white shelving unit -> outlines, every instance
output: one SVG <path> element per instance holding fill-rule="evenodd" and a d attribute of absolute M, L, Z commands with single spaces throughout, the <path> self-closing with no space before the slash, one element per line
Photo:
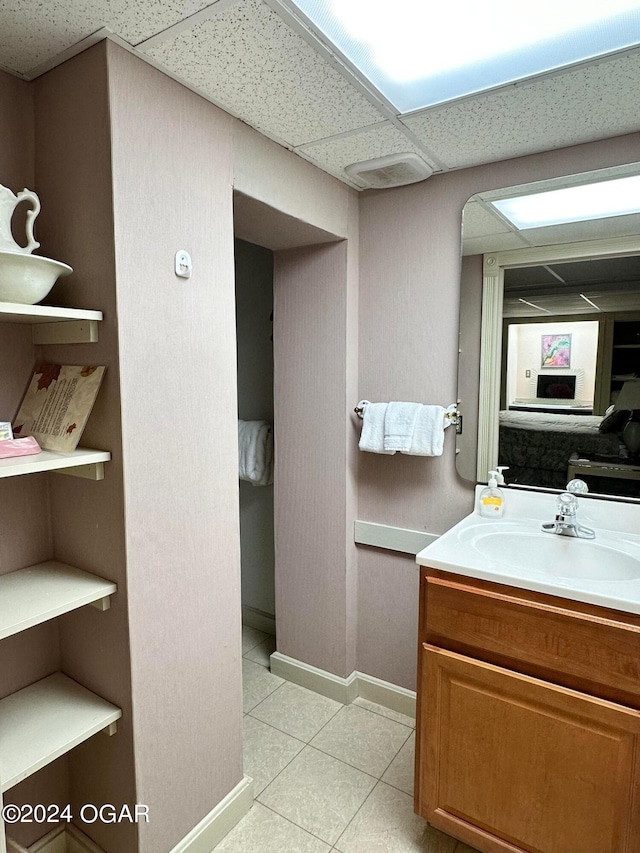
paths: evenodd
<path fill-rule="evenodd" d="M 107 451 L 102 451 L 83 448 L 77 448 L 74 452 L 68 454 L 49 451 L 42 451 L 36 455 L 0 459 L 0 478 L 17 476 L 27 474 L 51 471 L 57 471 L 100 481 L 104 477 L 103 464 L 111 459 L 111 454 Z"/>
<path fill-rule="evenodd" d="M 16 303 L 0 302 L 0 322 L 31 324 L 34 344 L 63 343 L 89 343 L 98 341 L 98 322 L 103 319 L 102 311 L 75 309 L 36 305 L 27 305 Z"/>
<path fill-rule="evenodd" d="M 101 610 L 109 609 L 111 595 L 117 591 L 116 584 L 75 567 L 56 561 L 48 561 L 0 576 L 0 640 L 79 608 L 90 604 Z"/>
<path fill-rule="evenodd" d="M 61 673 L 56 673 L 11 695 L 0 701 L 0 791 L 6 791 L 102 730 L 112 734 L 116 731 L 116 722 L 122 715 L 120 709 L 104 700 Z"/>
<path fill-rule="evenodd" d="M 0 806 L 3 793 L 102 730 L 111 735 L 116 732 L 116 722 L 122 715 L 121 710 L 59 672 L 24 688 L 0 701 Z M 117 591 L 116 584 L 72 566 L 52 560 L 0 576 L 0 640 L 86 605 L 106 611 L 110 605 L 110 596 Z M 104 318 L 100 311 L 0 302 L 0 323 L 29 324 L 34 345 L 90 343 L 98 341 L 98 323 Z M 110 452 L 79 448 L 69 454 L 46 451 L 30 456 L 0 459 L 0 478 L 50 471 L 97 480 L 104 479 L 104 463 L 111 459 Z M 0 816 L 0 853 L 6 853 L 7 847 L 4 824 Z"/>

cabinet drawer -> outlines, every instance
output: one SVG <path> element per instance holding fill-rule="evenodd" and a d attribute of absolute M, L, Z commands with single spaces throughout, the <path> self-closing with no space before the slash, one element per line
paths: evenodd
<path fill-rule="evenodd" d="M 600 608 L 580 604 L 574 611 L 573 602 L 456 576 L 443 577 L 430 570 L 426 573 L 420 640 L 502 666 L 640 709 L 640 620 Z"/>
<path fill-rule="evenodd" d="M 630 709 L 424 644 L 421 650 L 421 684 L 424 717 L 418 735 L 422 759 L 418 773 L 418 812 L 435 826 L 486 853 L 636 853 L 640 848 L 640 818 L 638 810 L 640 751 L 640 713 Z"/>

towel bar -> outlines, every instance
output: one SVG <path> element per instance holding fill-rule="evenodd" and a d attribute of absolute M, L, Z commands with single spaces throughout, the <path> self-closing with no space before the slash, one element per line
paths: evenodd
<path fill-rule="evenodd" d="M 462 413 L 457 409 L 452 412 L 447 412 L 443 415 L 446 419 L 450 420 L 452 425 L 456 426 L 456 433 L 461 435 L 462 429 Z M 361 419 L 363 419 L 365 406 L 356 406 L 354 409 L 354 413 Z"/>

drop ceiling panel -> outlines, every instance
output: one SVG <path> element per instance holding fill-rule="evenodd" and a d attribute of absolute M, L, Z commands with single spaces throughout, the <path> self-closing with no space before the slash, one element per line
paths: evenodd
<path fill-rule="evenodd" d="M 261 0 L 240 0 L 216 14 L 214 8 L 210 19 L 168 35 L 168 39 L 139 48 L 169 71 L 260 131 L 294 147 L 312 141 L 379 122 L 382 114 L 328 62 Z"/>
<path fill-rule="evenodd" d="M 606 282 L 612 284 L 618 282 L 640 281 L 640 257 L 625 257 L 598 259 L 570 262 L 565 264 L 555 264 L 549 266 L 566 281 L 572 283 L 593 283 Z"/>
<path fill-rule="evenodd" d="M 408 117 L 402 121 L 430 151 L 450 168 L 459 168 L 521 156 L 541 151 L 633 132 L 640 128 L 640 113 L 638 109 L 638 82 L 640 78 L 640 53 L 618 57 L 525 84 L 516 85 Z"/>
<path fill-rule="evenodd" d="M 601 239 L 636 235 L 640 233 L 640 213 L 625 216 L 604 218 L 603 219 L 523 230 L 522 234 L 532 245 L 539 246 L 578 242 Z"/>
<path fill-rule="evenodd" d="M 530 245 L 523 240 L 515 233 L 506 233 L 499 235 L 491 235 L 490 237 L 464 238 L 463 243 L 462 254 L 465 256 L 475 255 L 526 248 L 530 248 Z"/>
<path fill-rule="evenodd" d="M 300 150 L 317 164 L 346 180 L 350 180 L 343 170 L 345 166 L 358 162 L 397 153 L 414 152 L 429 162 L 425 154 L 401 131 L 388 121 L 348 135 L 302 146 Z"/>
<path fill-rule="evenodd" d="M 495 214 L 488 208 L 478 201 L 468 201 L 465 205 L 463 211 L 463 234 L 466 240 L 468 238 L 487 237 L 493 235 L 508 233 L 512 231 L 499 216 Z"/>
<path fill-rule="evenodd" d="M 561 288 L 563 284 L 545 267 L 540 266 L 536 267 L 527 267 L 510 269 L 506 269 L 504 273 L 504 280 L 505 292 L 515 288 L 532 287 L 544 285 L 552 285 Z"/>
<path fill-rule="evenodd" d="M 138 2 L 127 0 L 56 0 L 44 2 L 40 0 L 11 0 L 0 4 L 0 65 L 10 71 L 29 76 L 31 71 L 101 28 L 107 27 L 130 43 L 135 45 L 212 3 L 209 0 L 145 0 Z"/>

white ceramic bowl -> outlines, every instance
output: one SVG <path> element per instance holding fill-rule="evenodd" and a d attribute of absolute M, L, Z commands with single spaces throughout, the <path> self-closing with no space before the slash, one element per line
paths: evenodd
<path fill-rule="evenodd" d="M 46 297 L 59 277 L 68 275 L 73 271 L 71 267 L 63 263 L 44 257 L 23 253 L 0 251 L 0 302 L 8 302 L 32 305 L 37 303 Z"/>

